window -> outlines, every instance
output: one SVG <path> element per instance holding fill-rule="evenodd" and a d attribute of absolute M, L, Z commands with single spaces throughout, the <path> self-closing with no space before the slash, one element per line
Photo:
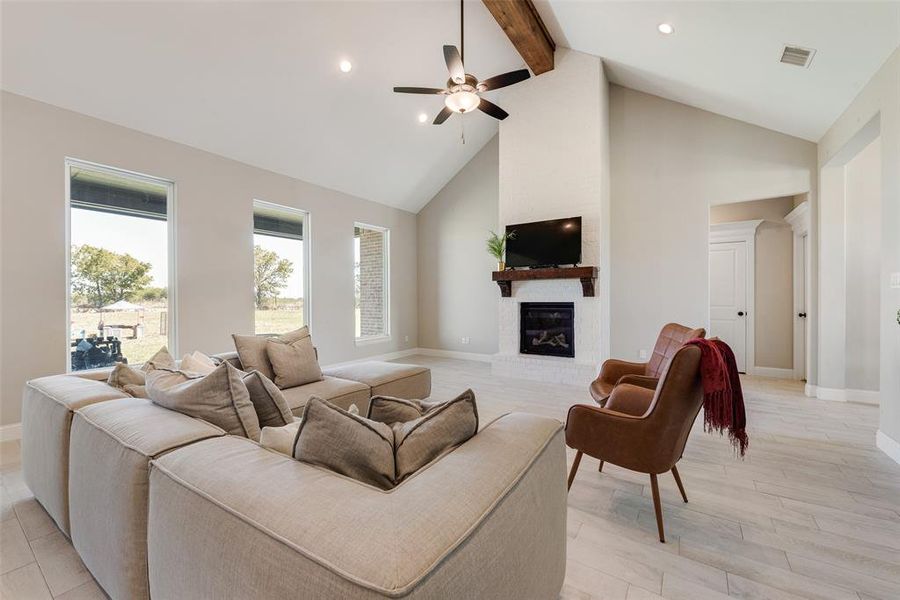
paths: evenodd
<path fill-rule="evenodd" d="M 390 330 L 389 321 L 389 229 L 356 223 L 354 230 L 354 247 L 355 307 L 356 337 L 358 344 L 388 338 Z"/>
<path fill-rule="evenodd" d="M 70 370 L 74 371 L 109 366 L 116 362 L 143 363 L 165 344 L 174 351 L 172 282 L 174 278 L 172 266 L 170 217 L 172 213 L 174 184 L 169 181 L 73 160 L 66 160 L 69 227 L 68 328 L 67 352 Z"/>
<path fill-rule="evenodd" d="M 275 334 L 288 332 L 308 324 L 308 250 L 306 246 L 308 219 L 308 214 L 300 210 L 255 200 L 253 217 L 254 231 L 254 282 L 255 304 L 255 332 L 261 334 Z"/>

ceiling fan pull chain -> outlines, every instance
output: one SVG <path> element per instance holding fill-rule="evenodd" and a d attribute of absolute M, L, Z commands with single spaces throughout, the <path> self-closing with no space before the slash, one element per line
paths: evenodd
<path fill-rule="evenodd" d="M 461 118 L 463 119 L 460 119 L 461 127 L 461 141 L 464 146 L 466 142 L 465 139 L 465 118 Z"/>

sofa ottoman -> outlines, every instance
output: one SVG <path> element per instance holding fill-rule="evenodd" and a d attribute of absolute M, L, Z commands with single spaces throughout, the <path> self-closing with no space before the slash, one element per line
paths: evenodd
<path fill-rule="evenodd" d="M 361 413 L 367 408 L 370 395 L 370 389 L 368 385 L 358 382 L 324 375 L 322 380 L 290 388 L 281 389 L 285 399 L 294 416 L 301 416 L 306 405 L 310 398 L 314 396 L 327 400 L 344 409 L 349 409 L 351 404 L 356 404 Z"/>
<path fill-rule="evenodd" d="M 127 398 L 84 407 L 75 414 L 71 434 L 69 503 L 71 516 L 71 536 L 74 547 L 96 580 L 112 599 L 149 599 L 147 563 L 147 525 L 150 461 L 171 451 L 199 441 L 226 435 L 223 430 L 204 421 L 160 407 L 145 399 Z"/>
<path fill-rule="evenodd" d="M 371 388 L 371 396 L 383 395 L 409 399 L 421 399 L 428 398 L 431 393 L 431 373 L 429 368 L 417 365 L 375 361 L 366 361 L 325 369 L 324 374 L 328 376 L 364 383 Z M 368 407 L 367 402 L 365 407 L 359 406 L 361 413 L 365 414 Z"/>
<path fill-rule="evenodd" d="M 65 535 L 70 535 L 70 523 L 68 497 L 70 432 L 74 411 L 87 405 L 128 397 L 127 395 L 103 382 L 71 375 L 56 375 L 36 379 L 28 382 L 25 387 L 22 405 L 22 464 L 25 481 L 30 490 Z"/>

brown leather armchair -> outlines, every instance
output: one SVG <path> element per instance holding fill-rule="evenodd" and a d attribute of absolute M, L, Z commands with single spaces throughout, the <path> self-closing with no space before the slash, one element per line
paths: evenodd
<path fill-rule="evenodd" d="M 601 406 L 605 404 L 615 386 L 620 383 L 628 383 L 652 390 L 656 388 L 658 379 L 676 351 L 690 339 L 705 337 L 705 328 L 692 329 L 676 323 L 669 323 L 662 328 L 649 361 L 641 363 L 610 359 L 603 363 L 599 376 L 590 386 L 590 394 Z"/>
<path fill-rule="evenodd" d="M 675 464 L 682 456 L 691 428 L 704 402 L 700 377 L 700 349 L 695 346 L 684 346 L 677 350 L 662 375 L 655 391 L 626 383 L 616 386 L 604 407 L 580 404 L 573 406 L 569 409 L 565 432 L 567 446 L 578 450 L 567 481 L 570 488 L 584 453 L 601 460 L 601 469 L 604 461 L 638 472 L 648 473 L 650 477 L 660 541 L 665 542 L 662 514 L 658 488 L 657 475 L 671 470 L 685 503 L 687 497 Z"/>

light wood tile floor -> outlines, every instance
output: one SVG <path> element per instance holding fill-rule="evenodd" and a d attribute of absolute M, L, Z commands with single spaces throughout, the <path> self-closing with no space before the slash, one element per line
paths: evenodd
<path fill-rule="evenodd" d="M 873 446 L 878 416 L 877 407 L 807 399 L 797 383 L 748 377 L 744 379 L 751 439 L 750 451 L 743 461 L 734 456 L 726 440 L 695 427 L 679 467 L 691 503 L 682 503 L 672 477 L 660 476 L 667 544 L 658 543 L 648 478 L 610 465 L 598 474 L 596 460 L 584 459 L 569 496 L 567 576 L 561 599 L 659 600 L 750 599 L 900 600 L 900 468 Z M 11 600 L 39 598 L 88 599 L 105 597 L 71 547 L 23 484 L 17 442 L 0 443 L 0 599 Z M 508 411 L 526 411 L 564 420 L 569 405 L 589 401 L 585 390 L 576 387 L 492 378 L 487 363 L 418 356 L 403 359 L 432 367 L 435 399 L 450 398 L 469 386 L 476 392 L 483 424 Z"/>

